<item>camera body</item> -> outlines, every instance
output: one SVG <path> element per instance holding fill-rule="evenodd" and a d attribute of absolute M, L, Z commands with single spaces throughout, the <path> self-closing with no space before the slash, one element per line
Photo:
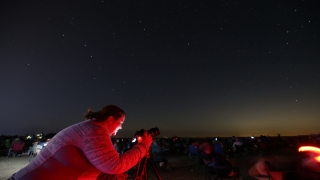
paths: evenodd
<path fill-rule="evenodd" d="M 160 134 L 160 130 L 156 127 L 154 127 L 152 128 L 146 131 L 148 131 L 148 135 L 149 134 L 153 137 L 154 137 Z M 142 129 L 141 130 L 136 132 L 134 136 L 135 137 L 139 136 L 143 136 L 143 135 L 146 130 Z"/>

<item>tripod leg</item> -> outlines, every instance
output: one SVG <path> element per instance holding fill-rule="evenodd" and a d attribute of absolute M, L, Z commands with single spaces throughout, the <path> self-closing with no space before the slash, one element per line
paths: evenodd
<path fill-rule="evenodd" d="M 148 170 L 147 166 L 144 167 L 143 180 L 148 180 Z"/>
<path fill-rule="evenodd" d="M 151 164 L 153 170 L 158 180 L 162 180 L 162 179 L 154 163 L 150 158 L 148 162 L 150 164 Z"/>
<path fill-rule="evenodd" d="M 144 180 L 143 176 L 144 177 L 145 176 L 146 168 L 147 160 L 146 158 L 142 158 L 138 165 L 138 170 L 137 168 L 136 174 L 134 180 Z"/>
<path fill-rule="evenodd" d="M 136 172 L 136 176 L 135 176 L 134 180 L 148 180 L 148 173 L 147 166 L 148 164 L 151 165 L 152 168 L 158 180 L 162 180 L 162 179 L 153 161 L 151 160 L 149 155 L 145 156 L 147 157 L 142 158 L 138 165 L 138 168 Z"/>

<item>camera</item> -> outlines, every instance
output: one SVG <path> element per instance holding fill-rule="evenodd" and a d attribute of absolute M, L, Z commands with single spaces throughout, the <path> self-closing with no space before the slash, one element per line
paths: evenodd
<path fill-rule="evenodd" d="M 154 137 L 160 134 L 160 130 L 156 127 L 154 127 L 152 128 L 148 130 L 147 130 L 149 134 L 153 137 Z M 141 130 L 136 132 L 134 136 L 134 137 L 139 136 L 143 136 L 143 135 L 146 130 L 142 129 Z"/>

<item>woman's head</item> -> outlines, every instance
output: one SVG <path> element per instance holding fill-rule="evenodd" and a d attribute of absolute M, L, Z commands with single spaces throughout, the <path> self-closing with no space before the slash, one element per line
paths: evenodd
<path fill-rule="evenodd" d="M 85 114 L 85 118 L 88 120 L 89 119 L 94 119 L 96 121 L 103 121 L 112 116 L 116 119 L 117 119 L 124 115 L 125 117 L 125 112 L 120 108 L 114 105 L 108 105 L 104 107 L 99 111 L 97 112 L 93 112 L 91 111 L 93 110 L 89 109 L 87 114 Z"/>
<path fill-rule="evenodd" d="M 108 105 L 104 107 L 99 111 L 97 112 L 92 112 L 91 109 L 89 109 L 87 115 L 86 113 L 85 117 L 87 120 L 89 119 L 93 120 L 97 122 L 100 122 L 102 126 L 106 128 L 112 136 L 116 135 L 117 131 L 120 129 L 122 129 L 122 124 L 124 123 L 125 117 L 125 112 L 120 108 L 114 105 Z"/>

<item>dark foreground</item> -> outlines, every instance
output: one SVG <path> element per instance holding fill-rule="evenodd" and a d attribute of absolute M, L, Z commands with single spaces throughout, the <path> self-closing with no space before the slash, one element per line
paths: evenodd
<path fill-rule="evenodd" d="M 255 154 L 244 154 L 243 156 L 235 158 L 230 156 L 228 159 L 238 166 L 240 170 L 240 179 L 245 180 L 249 180 L 258 179 L 260 178 L 252 177 L 249 174 L 250 169 L 259 161 L 269 161 L 276 165 L 281 164 L 294 165 L 294 168 L 302 160 L 304 155 L 300 153 L 295 149 L 291 148 L 285 148 L 266 152 L 262 152 Z M 190 157 L 184 154 L 170 154 L 167 156 L 168 160 L 168 167 L 163 169 L 157 168 L 155 172 L 158 172 L 160 176 L 163 180 L 201 180 L 205 179 L 205 175 L 204 166 L 200 164 L 197 157 Z M 27 155 L 22 157 L 0 157 L 0 180 L 6 180 L 13 173 L 25 166 L 29 163 Z M 153 180 L 158 179 L 152 167 L 148 165 L 148 179 Z M 136 173 L 135 169 L 129 170 L 129 175 L 127 179 L 134 179 Z M 296 179 L 301 180 L 303 179 L 296 174 L 295 176 L 287 177 L 292 180 Z M 309 179 L 311 178 L 304 178 Z"/>

